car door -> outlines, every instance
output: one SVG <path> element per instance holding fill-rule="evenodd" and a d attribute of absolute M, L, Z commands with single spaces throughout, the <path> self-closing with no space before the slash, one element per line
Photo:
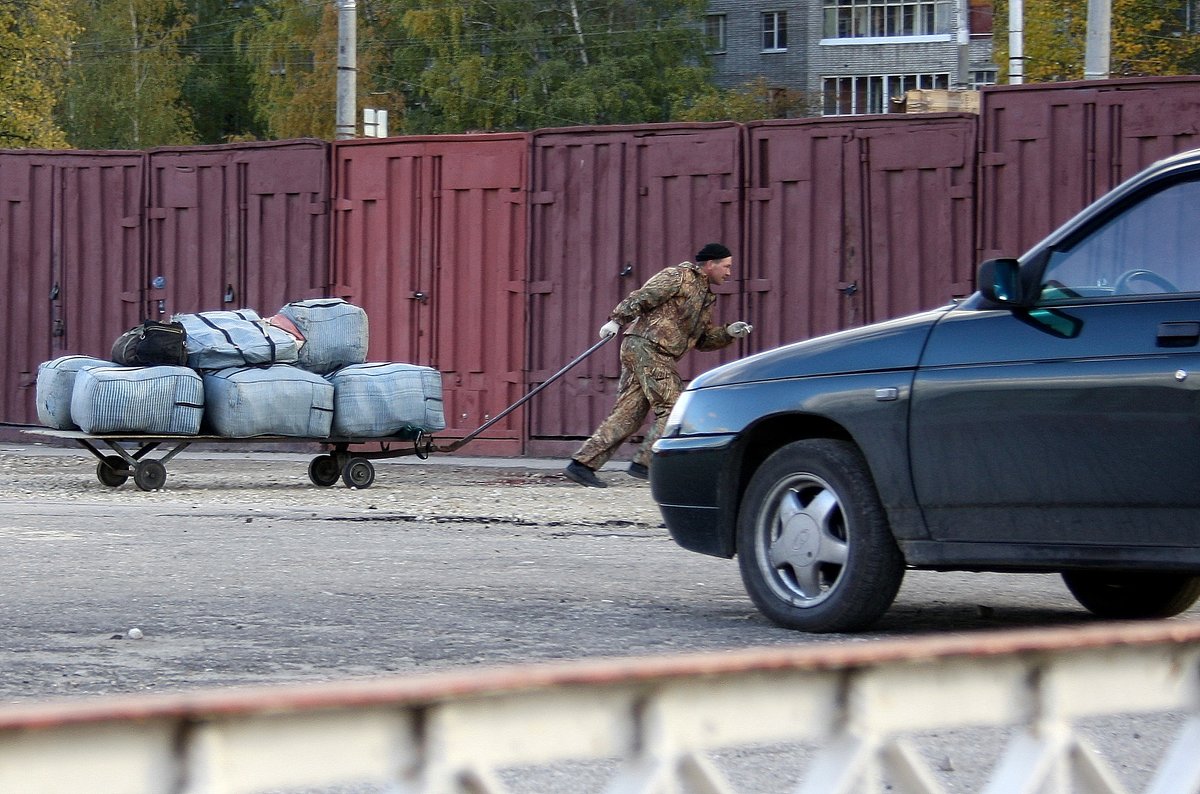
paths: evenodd
<path fill-rule="evenodd" d="M 1028 310 L 964 308 L 950 313 L 933 331 L 914 384 L 911 412 L 910 454 L 916 495 L 935 540 L 1102 545 L 1194 545 L 1200 541 L 1200 326 L 1200 177 L 1192 173 L 1147 185 L 1081 223 L 1068 235 L 1025 257 L 1020 273 L 1041 287 L 1037 304 Z"/>

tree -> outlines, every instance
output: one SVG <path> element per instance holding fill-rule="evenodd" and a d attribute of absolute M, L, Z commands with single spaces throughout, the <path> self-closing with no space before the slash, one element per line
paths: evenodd
<path fill-rule="evenodd" d="M 265 136 L 266 130 L 253 112 L 249 63 L 240 56 L 234 40 L 239 26 L 253 14 L 253 4 L 224 0 L 188 0 L 195 23 L 189 30 L 181 49 L 192 58 L 192 66 L 181 87 L 183 103 L 190 109 L 198 143 L 221 143 L 239 140 L 253 140 Z"/>
<path fill-rule="evenodd" d="M 1112 0 L 1110 76 L 1159 76 L 1193 73 L 1200 65 L 1200 36 L 1185 23 L 1190 0 Z M 1024 3 L 1024 76 L 1030 82 L 1083 79 L 1084 73 L 1088 4 L 1087 0 L 1062 0 L 1056 3 Z M 995 28 L 994 58 L 1001 67 L 1001 80 L 1006 75 L 1009 49 L 1006 26 L 997 24 Z M 1007 20 L 1008 0 L 998 0 L 995 8 L 996 20 Z"/>
<path fill-rule="evenodd" d="M 400 128 L 411 133 L 520 129 L 549 126 L 665 121 L 711 91 L 703 52 L 704 38 L 699 22 L 706 6 L 704 0 L 390 0 L 379 9 L 379 65 L 371 76 L 371 88 L 401 94 Z"/>
<path fill-rule="evenodd" d="M 69 87 L 58 115 L 72 143 L 83 148 L 139 149 L 161 145 L 189 144 L 196 141 L 188 107 L 182 102 L 182 88 L 193 59 L 179 50 L 193 21 L 180 0 L 76 0 L 77 15 L 86 30 L 74 49 L 69 70 Z"/>
<path fill-rule="evenodd" d="M 250 65 L 249 75 L 255 113 L 269 135 L 276 138 L 309 137 L 334 138 L 335 123 L 337 44 L 337 2 L 314 3 L 303 0 L 267 0 L 255 8 L 253 15 L 240 26 L 236 39 L 243 56 Z"/>
<path fill-rule="evenodd" d="M 69 53 L 71 40 L 78 30 L 69 14 L 68 0 L 25 0 L 0 3 L 0 148 L 61 148 L 67 146 L 66 136 L 53 119 L 54 99 L 62 89 L 64 68 Z"/>

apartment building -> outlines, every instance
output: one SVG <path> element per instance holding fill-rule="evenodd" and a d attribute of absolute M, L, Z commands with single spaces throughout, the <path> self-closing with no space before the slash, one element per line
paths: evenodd
<path fill-rule="evenodd" d="M 811 114 L 836 115 L 888 112 L 890 101 L 915 88 L 973 88 L 996 81 L 997 68 L 992 57 L 992 0 L 808 0 L 804 2 L 780 2 L 776 0 L 709 0 L 705 23 L 710 52 L 720 87 L 736 88 L 764 77 L 769 87 L 803 94 Z M 963 56 L 959 33 L 963 25 L 967 26 L 965 70 L 959 70 Z"/>

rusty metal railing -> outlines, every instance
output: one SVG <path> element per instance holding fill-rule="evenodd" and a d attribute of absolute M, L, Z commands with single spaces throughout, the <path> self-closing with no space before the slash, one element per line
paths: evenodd
<path fill-rule="evenodd" d="M 82 792 L 93 794 L 226 794 L 323 789 L 470 794 L 499 794 L 513 790 L 514 769 L 599 760 L 604 764 L 574 782 L 613 794 L 737 791 L 735 779 L 714 757 L 731 748 L 799 742 L 813 749 L 796 778 L 780 779 L 776 790 L 823 794 L 894 791 L 921 794 L 944 792 L 936 765 L 914 747 L 915 735 L 983 727 L 1004 728 L 1006 737 L 996 763 L 978 773 L 988 794 L 1126 791 L 1106 758 L 1093 750 L 1079 726 L 1088 719 L 1123 714 L 1171 713 L 1177 719 L 1142 790 L 1149 794 L 1200 793 L 1200 621 L 1177 621 L 993 633 L 490 669 L 344 683 L 132 697 L 112 697 L 0 707 L 0 793 Z"/>

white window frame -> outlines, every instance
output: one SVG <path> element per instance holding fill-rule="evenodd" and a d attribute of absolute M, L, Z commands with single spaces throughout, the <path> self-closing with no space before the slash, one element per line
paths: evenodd
<path fill-rule="evenodd" d="M 823 0 L 822 44 L 860 43 L 902 43 L 916 41 L 947 41 L 954 32 L 954 0 Z"/>
<path fill-rule="evenodd" d="M 950 85 L 950 72 L 945 72 L 931 73 L 856 75 L 830 75 L 822 78 L 822 116 L 878 114 L 888 112 L 890 99 L 903 96 L 905 91 L 913 89 L 948 89 Z"/>
<path fill-rule="evenodd" d="M 761 13 L 761 24 L 763 39 L 763 52 L 787 52 L 787 11 L 769 11 Z"/>

